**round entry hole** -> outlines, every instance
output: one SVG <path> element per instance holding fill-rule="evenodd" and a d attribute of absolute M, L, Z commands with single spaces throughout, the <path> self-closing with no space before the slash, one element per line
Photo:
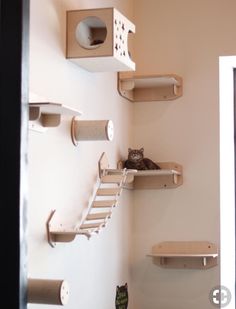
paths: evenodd
<path fill-rule="evenodd" d="M 106 25 L 101 19 L 95 16 L 91 16 L 84 19 L 77 25 L 76 30 L 76 39 L 77 41 L 80 45 L 81 46 L 86 49 L 95 49 L 99 47 L 105 42 L 107 34 L 107 30 Z"/>

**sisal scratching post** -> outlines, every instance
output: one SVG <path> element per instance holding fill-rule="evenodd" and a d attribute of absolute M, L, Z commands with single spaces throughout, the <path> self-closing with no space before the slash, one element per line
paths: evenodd
<path fill-rule="evenodd" d="M 114 133 L 114 129 L 113 122 L 110 120 L 99 120 L 85 121 L 77 120 L 73 118 L 71 126 L 71 133 L 72 141 L 75 146 L 77 146 L 79 141 L 110 141 L 113 139 Z"/>
<path fill-rule="evenodd" d="M 42 304 L 57 305 L 64 305 L 68 302 L 69 294 L 69 287 L 67 282 L 63 280 L 57 280 L 35 279 L 28 279 L 28 303 Z"/>

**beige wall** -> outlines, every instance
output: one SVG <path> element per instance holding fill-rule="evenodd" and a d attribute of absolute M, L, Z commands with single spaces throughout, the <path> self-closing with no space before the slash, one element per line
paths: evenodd
<path fill-rule="evenodd" d="M 84 236 L 78 236 L 74 242 L 66 244 L 60 244 L 54 249 L 49 246 L 46 240 L 46 221 L 52 209 L 57 209 L 63 220 L 68 220 L 73 223 L 81 216 L 82 212 L 87 206 L 93 190 L 97 174 L 97 162 L 104 150 L 109 158 L 111 168 L 116 166 L 117 159 L 126 155 L 127 149 L 131 143 L 132 130 L 131 126 L 133 115 L 133 105 L 127 102 L 118 95 L 116 73 L 89 73 L 65 58 L 65 16 L 66 10 L 99 7 L 115 7 L 132 20 L 132 1 L 98 1 L 90 0 L 86 1 L 64 0 L 31 0 L 30 38 L 30 91 L 53 102 L 58 102 L 83 111 L 82 119 L 112 119 L 115 129 L 115 136 L 113 142 L 88 142 L 80 143 L 76 149 L 70 140 L 70 118 L 66 117 L 58 128 L 53 128 L 42 134 L 29 131 L 29 172 L 30 196 L 29 219 L 29 276 L 35 278 L 66 279 L 69 283 L 71 291 L 70 299 L 66 309 L 84 308 L 109 309 L 114 307 L 116 286 L 127 282 L 131 285 L 129 269 L 130 259 L 132 216 L 132 195 L 125 192 L 106 227 L 101 233 L 88 241 Z M 30 305 L 29 309 L 38 308 L 38 305 Z M 45 305 L 40 308 L 52 308 Z"/>
<path fill-rule="evenodd" d="M 70 118 L 64 118 L 60 127 L 50 129 L 44 134 L 29 131 L 30 197 L 29 220 L 29 276 L 36 278 L 67 278 L 71 288 L 71 298 L 66 308 L 107 309 L 114 308 L 115 287 L 128 281 L 130 293 L 130 309 L 188 309 L 211 308 L 208 298 L 209 290 L 219 283 L 219 267 L 205 271 L 191 270 L 163 270 L 154 265 L 146 256 L 153 244 L 165 240 L 207 240 L 219 243 L 219 148 L 218 83 L 218 56 L 236 53 L 234 38 L 236 3 L 232 0 L 225 2 L 218 0 L 197 1 L 189 0 L 129 0 L 98 1 L 92 0 L 31 0 L 30 70 L 30 91 L 54 102 L 60 102 L 83 111 L 82 119 L 112 119 L 115 126 L 115 139 L 111 142 L 83 142 L 76 149 L 70 141 Z M 133 21 L 133 3 L 136 24 L 135 55 L 138 73 L 176 73 L 184 78 L 184 96 L 176 101 L 132 104 L 120 97 L 116 90 L 116 73 L 89 73 L 65 59 L 65 10 L 114 6 Z M 106 228 L 99 236 L 94 236 L 90 241 L 80 236 L 70 244 L 60 244 L 54 249 L 47 245 L 45 223 L 52 209 L 57 209 L 63 218 L 73 222 L 86 207 L 92 192 L 97 174 L 97 162 L 102 152 L 107 152 L 111 167 L 115 167 L 117 159 L 126 156 L 128 146 L 145 147 L 145 155 L 157 161 L 176 161 L 184 166 L 184 185 L 176 189 L 168 190 L 129 192 L 125 191 Z M 30 304 L 30 309 L 38 307 Z M 40 306 L 48 309 L 52 306 Z"/>
<path fill-rule="evenodd" d="M 145 256 L 150 250 L 153 244 L 166 240 L 208 240 L 219 244 L 219 116 L 218 112 L 219 98 L 218 70 L 219 56 L 236 54 L 235 36 L 236 22 L 234 14 L 236 7 L 235 1 L 231 0 L 226 2 L 209 0 L 205 1 L 181 0 L 177 1 L 169 0 L 135 0 L 135 20 L 137 31 L 135 38 L 135 55 L 138 73 L 176 73 L 183 77 L 184 83 L 184 96 L 176 101 L 169 102 L 137 103 L 134 108 L 134 147 L 144 146 L 146 156 L 156 161 L 175 161 L 183 165 L 184 175 L 184 182 L 183 186 L 173 190 L 147 191 L 135 191 L 134 234 L 134 257 L 132 270 L 134 286 L 135 309 L 162 309 L 213 308 L 208 299 L 209 290 L 219 284 L 219 267 L 213 268 L 206 271 L 192 270 L 163 270 L 152 264 L 151 260 Z"/>

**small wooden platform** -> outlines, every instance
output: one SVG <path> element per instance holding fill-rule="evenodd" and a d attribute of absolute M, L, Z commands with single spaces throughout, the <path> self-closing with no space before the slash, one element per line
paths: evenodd
<path fill-rule="evenodd" d="M 178 268 L 201 269 L 207 269 L 213 267 L 217 265 L 218 250 L 216 245 L 207 241 L 166 241 L 153 246 L 151 253 L 146 256 L 153 257 L 153 262 L 157 265 L 166 268 Z"/>

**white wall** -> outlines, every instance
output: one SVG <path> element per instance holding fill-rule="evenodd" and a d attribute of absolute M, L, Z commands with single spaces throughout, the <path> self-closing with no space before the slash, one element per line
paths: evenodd
<path fill-rule="evenodd" d="M 70 117 L 64 117 L 61 125 L 57 128 L 52 128 L 43 134 L 30 131 L 29 136 L 30 195 L 28 243 L 29 255 L 29 278 L 65 279 L 69 282 L 71 293 L 70 299 L 66 309 L 83 308 L 109 309 L 115 307 L 115 287 L 126 282 L 130 285 L 130 258 L 132 218 L 132 195 L 127 192 L 121 197 L 120 202 L 106 228 L 97 236 L 88 241 L 84 236 L 78 236 L 74 242 L 66 244 L 60 244 L 54 249 L 49 246 L 46 239 L 46 222 L 52 209 L 57 209 L 63 220 L 74 222 L 79 219 L 83 211 L 88 205 L 88 201 L 91 196 L 97 176 L 97 162 L 104 150 L 109 158 L 111 168 L 115 168 L 117 160 L 126 155 L 127 149 L 131 144 L 132 131 L 133 105 L 121 98 L 117 91 L 117 78 L 116 73 L 90 73 L 77 66 L 65 58 L 65 18 L 66 10 L 100 7 L 115 7 L 132 20 L 133 10 L 132 1 L 56 0 L 31 0 L 30 39 L 30 91 L 52 102 L 58 102 L 83 111 L 82 119 L 112 119 L 115 129 L 115 136 L 113 142 L 88 142 L 80 143 L 76 149 L 70 140 Z M 38 308 L 38 306 L 31 304 L 29 308 Z M 39 308 L 51 308 L 51 306 L 44 305 Z"/>
<path fill-rule="evenodd" d="M 154 265 L 146 256 L 152 245 L 164 240 L 208 240 L 219 244 L 219 132 L 218 97 L 218 56 L 236 54 L 234 38 L 236 4 L 233 0 L 223 1 L 164 0 L 129 0 L 98 1 L 92 0 L 31 0 L 30 72 L 30 91 L 55 102 L 60 102 L 83 111 L 83 119 L 112 119 L 115 126 L 115 139 L 111 142 L 83 142 L 76 149 L 70 141 L 70 118 L 64 118 L 60 127 L 49 129 L 44 135 L 30 131 L 29 158 L 30 169 L 29 248 L 29 276 L 34 278 L 67 279 L 71 288 L 71 298 L 66 308 L 107 309 L 114 308 L 115 287 L 128 281 L 131 301 L 129 309 L 164 309 L 211 308 L 208 298 L 209 290 L 219 283 L 219 267 L 205 271 L 191 270 L 163 270 Z M 176 101 L 132 104 L 120 97 L 116 90 L 116 73 L 89 73 L 65 59 L 65 10 L 114 6 L 133 21 L 133 4 L 135 4 L 136 44 L 135 55 L 138 73 L 176 73 L 184 78 L 184 96 Z M 134 192 L 134 204 L 131 192 L 125 192 L 105 230 L 90 240 L 80 237 L 70 244 L 60 244 L 53 250 L 46 241 L 45 223 L 52 209 L 57 209 L 64 219 L 75 220 L 86 207 L 92 192 L 97 174 L 97 161 L 104 150 L 107 154 L 112 168 L 118 159 L 126 156 L 127 148 L 132 145 L 138 147 L 144 146 L 146 155 L 157 161 L 176 161 L 184 166 L 184 185 L 176 189 Z M 29 305 L 29 309 L 35 309 L 38 305 Z M 131 248 L 134 253 L 131 261 Z M 39 306 L 48 309 L 52 306 Z"/>
<path fill-rule="evenodd" d="M 135 191 L 134 231 L 134 255 L 132 272 L 134 284 L 135 309 L 162 309 L 213 308 L 208 298 L 208 294 L 213 287 L 219 284 L 219 266 L 205 271 L 193 270 L 166 270 L 153 265 L 151 260 L 146 257 L 153 244 L 166 240 L 208 240 L 219 244 L 219 80 L 219 56 L 236 54 L 235 36 L 236 22 L 234 14 L 236 7 L 235 1 L 231 0 L 226 2 L 209 0 L 205 1 L 181 0 L 177 1 L 169 0 L 135 0 L 135 20 L 137 33 L 135 37 L 135 55 L 138 73 L 145 73 L 149 74 L 176 73 L 183 77 L 184 85 L 184 95 L 179 99 L 169 102 L 137 103 L 134 108 L 135 117 L 134 122 L 134 147 L 144 147 L 146 156 L 156 161 L 175 161 L 183 165 L 184 175 L 184 185 L 174 190 L 145 191 Z"/>

